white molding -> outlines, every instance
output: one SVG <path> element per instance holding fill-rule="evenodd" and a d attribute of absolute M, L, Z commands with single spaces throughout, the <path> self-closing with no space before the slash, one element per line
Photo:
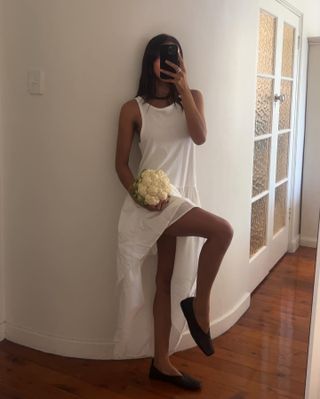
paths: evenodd
<path fill-rule="evenodd" d="M 295 253 L 298 248 L 300 244 L 300 235 L 297 235 L 297 236 L 293 238 L 289 241 L 288 250 L 289 253 Z"/>
<path fill-rule="evenodd" d="M 5 334 L 5 338 L 10 341 L 19 344 L 47 353 L 56 354 L 61 356 L 92 359 L 99 359 L 110 360 L 114 359 L 113 354 L 113 343 L 110 341 L 83 341 L 79 339 L 66 338 L 43 332 L 39 332 L 17 325 L 7 322 Z M 250 306 L 251 293 L 247 292 L 234 306 L 221 317 L 213 321 L 210 326 L 211 334 L 212 338 L 219 336 L 231 328 L 246 311 Z M 188 330 L 183 335 L 176 351 L 181 351 L 196 346 Z M 147 354 L 142 354 L 141 357 L 145 358 Z M 0 323 L 0 334 L 2 332 Z"/>
<path fill-rule="evenodd" d="M 292 152 L 291 181 L 290 188 L 288 189 L 290 193 L 290 199 L 289 206 L 292 210 L 290 219 L 289 220 L 289 246 L 288 251 L 292 250 L 296 239 L 294 236 L 294 221 L 299 220 L 301 211 L 299 207 L 294 206 L 297 201 L 301 204 L 301 188 L 299 198 L 294 198 L 295 187 L 299 184 L 296 180 L 297 168 L 296 162 L 298 146 L 297 141 L 298 137 L 300 114 L 305 113 L 305 109 L 301 111 L 299 104 L 302 68 L 301 70 L 302 52 L 302 47 L 301 43 L 298 49 L 297 64 L 297 75 L 295 99 L 296 108 L 296 112 L 294 120 L 294 126 L 292 130 L 293 135 Z M 303 13 L 285 0 L 275 0 L 282 4 L 294 13 L 299 17 L 299 36 L 303 38 Z M 300 188 L 302 183 L 302 171 L 300 171 Z M 305 130 L 303 134 L 305 137 Z"/>
<path fill-rule="evenodd" d="M 0 342 L 6 338 L 5 333 L 6 329 L 5 328 L 6 323 L 4 319 L 3 321 L 0 322 Z"/>
<path fill-rule="evenodd" d="M 316 248 L 317 246 L 317 238 L 315 237 L 311 237 L 301 236 L 300 241 L 300 245 L 309 247 Z"/>
<path fill-rule="evenodd" d="M 285 0 L 275 0 L 279 3 L 291 11 L 296 15 L 299 17 L 302 17 L 303 15 L 302 11 L 295 7 L 289 2 Z"/>
<path fill-rule="evenodd" d="M 6 329 L 5 338 L 10 341 L 30 348 L 48 353 L 69 357 L 92 359 L 112 359 L 113 347 L 112 342 L 105 341 L 83 340 L 75 338 L 71 338 L 60 336 L 45 332 L 40 332 L 8 322 L 6 324 Z"/>
<path fill-rule="evenodd" d="M 311 45 L 319 45 L 320 43 L 320 37 L 309 37 L 308 40 L 308 44 Z"/>

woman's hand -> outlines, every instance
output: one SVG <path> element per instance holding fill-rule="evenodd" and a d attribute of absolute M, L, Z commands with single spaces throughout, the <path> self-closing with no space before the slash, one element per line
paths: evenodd
<path fill-rule="evenodd" d="M 166 199 L 168 200 L 160 200 L 160 202 L 156 205 L 145 205 L 144 207 L 151 211 L 158 211 L 162 210 L 168 206 L 170 196 Z"/>
<path fill-rule="evenodd" d="M 160 71 L 170 76 L 174 79 L 164 79 L 166 82 L 175 84 L 180 95 L 181 94 L 186 90 L 190 89 L 189 88 L 188 82 L 187 82 L 186 69 L 184 62 L 179 52 L 178 56 L 180 65 L 180 67 L 172 62 L 168 60 L 165 60 L 165 62 L 176 70 L 176 72 L 171 72 L 160 68 Z"/>

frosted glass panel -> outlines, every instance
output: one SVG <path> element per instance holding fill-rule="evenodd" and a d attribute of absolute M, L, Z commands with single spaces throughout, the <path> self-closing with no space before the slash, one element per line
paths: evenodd
<path fill-rule="evenodd" d="M 255 142 L 254 154 L 253 177 L 252 195 L 253 197 L 258 194 L 268 189 L 269 174 L 270 152 L 270 144 L 271 140 L 270 138 L 261 140 Z"/>
<path fill-rule="evenodd" d="M 256 201 L 252 204 L 251 223 L 250 251 L 250 256 L 257 252 L 260 248 L 266 244 L 266 236 L 267 218 L 268 198 L 268 194 L 262 198 Z"/>
<path fill-rule="evenodd" d="M 293 64 L 294 44 L 294 37 L 295 29 L 291 26 L 285 23 L 284 22 L 283 41 L 282 66 L 282 76 L 291 77 L 293 76 Z"/>
<path fill-rule="evenodd" d="M 259 38 L 259 45 L 258 68 L 258 73 L 274 74 L 275 35 L 276 23 L 276 18 L 272 16 L 261 10 L 260 13 Z"/>
<path fill-rule="evenodd" d="M 289 129 L 290 127 L 290 123 L 291 103 L 292 81 L 285 80 L 281 80 L 281 94 L 285 94 L 285 101 L 281 103 L 280 107 L 279 122 L 279 130 L 284 129 Z"/>
<path fill-rule="evenodd" d="M 286 217 L 287 187 L 287 182 L 286 182 L 276 188 L 275 197 L 275 203 L 274 224 L 274 234 L 278 232 L 281 228 L 285 226 Z"/>
<path fill-rule="evenodd" d="M 272 132 L 272 121 L 273 99 L 273 79 L 269 78 L 264 78 L 258 77 L 257 80 L 256 106 L 255 134 L 256 136 Z"/>
<path fill-rule="evenodd" d="M 289 143 L 289 133 L 278 134 L 277 160 L 277 169 L 276 180 L 277 182 L 287 177 L 288 173 L 288 165 Z"/>

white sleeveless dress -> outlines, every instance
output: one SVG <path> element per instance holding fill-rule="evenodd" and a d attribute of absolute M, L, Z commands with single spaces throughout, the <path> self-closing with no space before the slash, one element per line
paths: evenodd
<path fill-rule="evenodd" d="M 172 193 L 167 207 L 160 211 L 151 211 L 139 205 L 127 194 L 121 209 L 118 226 L 117 271 L 117 292 L 119 299 L 113 346 L 113 359 L 123 359 L 149 357 L 154 356 L 154 347 L 153 304 L 155 292 L 155 278 L 157 267 L 157 246 L 156 242 L 165 229 L 195 206 L 201 206 L 196 182 L 195 145 L 188 132 L 186 117 L 184 112 L 178 104 L 172 104 L 163 108 L 153 107 L 139 96 L 134 98 L 138 102 L 142 121 L 139 146 L 142 156 L 138 170 L 138 174 L 143 168 L 162 169 L 170 178 Z M 183 333 L 188 328 L 180 307 L 180 300 L 195 294 L 196 282 L 199 254 L 205 239 L 201 237 L 191 236 L 184 237 L 178 236 L 174 268 L 171 283 L 171 312 L 172 326 L 169 347 L 169 354 L 176 352 Z"/>

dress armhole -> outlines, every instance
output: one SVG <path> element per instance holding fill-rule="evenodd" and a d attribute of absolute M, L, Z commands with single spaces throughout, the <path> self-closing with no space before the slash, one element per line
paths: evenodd
<path fill-rule="evenodd" d="M 136 100 L 140 114 L 141 121 L 140 138 L 140 142 L 142 138 L 142 133 L 144 125 L 144 119 L 142 107 L 141 100 L 139 96 L 135 97 L 134 100 Z"/>

